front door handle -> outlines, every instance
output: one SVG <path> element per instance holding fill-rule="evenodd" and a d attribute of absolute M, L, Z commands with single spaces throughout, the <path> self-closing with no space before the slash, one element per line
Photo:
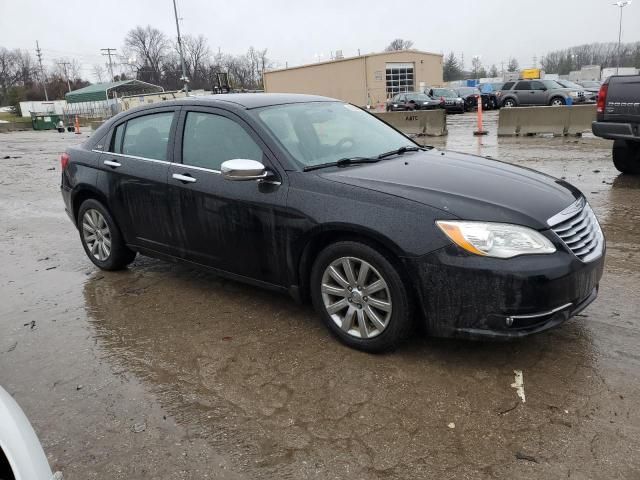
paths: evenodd
<path fill-rule="evenodd" d="M 111 160 L 106 160 L 105 159 L 104 164 L 113 168 L 116 168 L 121 166 L 121 163 Z"/>
<path fill-rule="evenodd" d="M 195 183 L 197 180 L 193 177 L 187 174 L 180 174 L 174 173 L 173 175 L 172 173 L 172 178 L 180 181 L 184 183 Z"/>

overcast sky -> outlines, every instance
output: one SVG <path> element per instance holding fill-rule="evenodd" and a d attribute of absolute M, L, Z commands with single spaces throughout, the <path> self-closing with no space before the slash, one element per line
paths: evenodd
<path fill-rule="evenodd" d="M 440 53 L 464 53 L 465 67 L 469 68 L 472 55 L 480 55 L 483 65 L 506 63 L 512 55 L 525 67 L 551 50 L 592 42 L 617 41 L 619 9 L 612 5 L 613 0 L 543 0 L 529 1 L 467 0 L 449 1 L 433 0 L 398 3 L 384 0 L 265 0 L 259 1 L 177 0 L 183 34 L 205 34 L 213 51 L 218 48 L 227 53 L 244 53 L 249 46 L 268 49 L 268 57 L 278 66 L 292 65 L 314 62 L 317 54 L 328 60 L 332 51 L 341 50 L 345 56 L 380 51 L 394 38 L 414 40 L 414 48 Z M 121 48 L 127 31 L 137 25 L 150 24 L 175 37 L 172 0 L 0 0 L 0 46 L 33 50 L 38 39 L 46 61 L 61 57 L 77 58 L 83 67 L 83 75 L 91 79 L 94 64 L 105 63 L 99 48 Z M 623 41 L 640 41 L 640 0 L 625 8 L 623 20 Z"/>

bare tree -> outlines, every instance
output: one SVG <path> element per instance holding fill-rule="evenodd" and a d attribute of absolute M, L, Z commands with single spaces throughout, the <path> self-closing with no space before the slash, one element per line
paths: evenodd
<path fill-rule="evenodd" d="M 105 78 L 106 72 L 106 68 L 99 64 L 95 64 L 93 67 L 92 72 L 94 77 L 98 83 L 103 83 Z"/>
<path fill-rule="evenodd" d="M 519 64 L 516 58 L 510 58 L 508 63 L 507 70 L 509 72 L 515 72 L 519 70 Z"/>
<path fill-rule="evenodd" d="M 15 52 L 0 46 L 0 85 L 1 93 L 0 104 L 5 104 L 8 97 L 9 89 L 15 84 L 16 78 L 16 66 L 17 64 Z"/>
<path fill-rule="evenodd" d="M 412 47 L 414 43 L 413 41 L 400 39 L 399 38 L 393 40 L 384 50 L 388 52 L 392 51 L 407 50 Z"/>
<path fill-rule="evenodd" d="M 132 63 L 136 65 L 139 78 L 158 84 L 162 81 L 162 64 L 169 50 L 169 43 L 165 35 L 159 30 L 149 25 L 145 27 L 138 26 L 129 31 L 125 39 L 125 52 L 132 55 L 125 55 L 132 59 L 136 59 Z"/>
<path fill-rule="evenodd" d="M 186 64 L 189 77 L 190 77 L 193 88 L 203 88 L 207 82 L 207 72 L 211 57 L 211 54 L 207 39 L 202 35 L 195 37 L 186 34 L 182 39 Z M 177 52 L 177 44 L 176 49 Z"/>

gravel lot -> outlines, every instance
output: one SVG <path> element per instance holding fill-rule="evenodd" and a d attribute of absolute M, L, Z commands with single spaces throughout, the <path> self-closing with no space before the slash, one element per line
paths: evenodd
<path fill-rule="evenodd" d="M 59 192 L 59 153 L 80 136 L 53 132 L 0 133 L 0 384 L 13 394 L 31 420 L 55 469 L 63 470 L 66 479 L 195 479 L 206 478 L 377 479 L 458 478 L 579 479 L 640 478 L 640 253 L 640 178 L 619 176 L 611 164 L 611 143 L 593 137 L 496 139 L 496 114 L 489 112 L 484 122 L 493 135 L 481 139 L 472 136 L 474 114 L 448 116 L 450 136 L 428 141 L 440 147 L 488 156 L 560 176 L 579 187 L 587 196 L 600 219 L 608 241 L 607 265 L 598 300 L 562 328 L 515 343 L 480 343 L 417 337 L 396 353 L 374 356 L 347 349 L 329 336 L 309 307 L 296 305 L 291 299 L 180 266 L 139 256 L 128 272 L 99 272 L 85 256 L 76 231 L 65 214 Z M 513 387 L 515 370 L 522 370 L 527 403 L 522 403 Z"/>

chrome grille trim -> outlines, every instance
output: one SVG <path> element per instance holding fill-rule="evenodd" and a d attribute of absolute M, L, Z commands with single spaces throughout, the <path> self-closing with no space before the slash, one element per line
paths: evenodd
<path fill-rule="evenodd" d="M 551 228 L 573 254 L 583 262 L 588 262 L 600 257 L 602 254 L 604 246 L 604 237 L 596 216 L 584 198 L 581 198 L 565 209 L 551 218 L 547 222 Z"/>

